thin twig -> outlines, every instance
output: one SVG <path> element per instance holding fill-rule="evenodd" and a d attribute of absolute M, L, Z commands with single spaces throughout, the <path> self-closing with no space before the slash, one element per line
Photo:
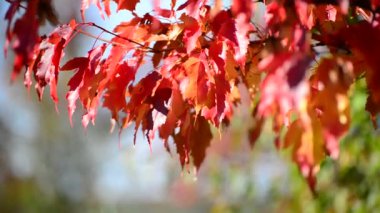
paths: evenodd
<path fill-rule="evenodd" d="M 153 48 L 140 43 L 128 38 L 121 36 L 98 25 L 92 22 L 87 22 L 89 23 L 83 23 L 85 24 L 89 24 L 87 25 L 93 26 L 103 31 L 116 37 L 127 41 L 135 44 L 143 48 L 145 48 L 155 52 L 156 50 Z"/>
<path fill-rule="evenodd" d="M 130 48 L 128 47 L 124 44 L 117 42 L 105 39 L 101 37 L 93 35 L 93 34 L 87 32 L 80 29 L 75 29 L 73 30 L 79 33 L 87 36 L 104 42 L 107 43 L 118 46 L 125 48 Z M 145 51 L 149 52 L 153 52 L 150 50 L 145 50 Z M 143 49 L 142 51 L 144 51 Z"/>

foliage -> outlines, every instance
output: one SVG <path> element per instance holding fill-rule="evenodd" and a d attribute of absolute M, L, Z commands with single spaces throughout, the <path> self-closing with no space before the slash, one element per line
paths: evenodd
<path fill-rule="evenodd" d="M 47 36 L 38 36 L 38 29 L 45 20 L 54 23 L 58 22 L 50 0 L 7 0 L 10 4 L 5 18 L 8 23 L 6 31 L 6 52 L 10 44 L 15 54 L 14 64 L 11 79 L 15 79 L 26 66 L 24 84 L 29 88 L 34 84 L 41 100 L 46 85 L 50 86 L 50 94 L 53 101 L 58 103 L 57 84 L 60 72 L 72 72 L 72 76 L 68 83 L 69 89 L 66 96 L 70 119 L 73 115 L 79 99 L 83 109 L 82 123 L 85 128 L 91 121 L 94 125 L 98 107 L 109 108 L 113 120 L 121 130 L 134 123 L 136 133 L 140 127 L 150 142 L 159 135 L 169 151 L 168 140 L 173 137 L 182 167 L 191 163 L 198 169 L 204 159 L 212 137 L 211 125 L 219 128 L 228 125 L 234 113 L 234 107 L 240 103 L 244 94 L 248 92 L 251 105 L 253 126 L 248 133 L 252 146 L 260 135 L 262 127 L 269 118 L 273 118 L 273 129 L 276 135 L 276 145 L 280 148 L 291 148 L 295 162 L 313 190 L 321 162 L 328 156 L 336 159 L 339 154 L 339 141 L 351 125 L 350 108 L 350 87 L 359 78 L 365 78 L 369 95 L 366 101 L 366 110 L 370 112 L 373 123 L 376 127 L 376 117 L 380 109 L 380 89 L 378 85 L 380 66 L 377 59 L 380 43 L 379 12 L 380 0 L 350 1 L 277 0 L 267 1 L 233 0 L 230 8 L 223 8 L 223 1 L 190 0 L 178 6 L 176 0 L 172 0 L 170 8 L 161 8 L 159 0 L 155 0 L 153 12 L 140 17 L 134 12 L 136 5 L 150 2 L 111 0 L 83 0 L 81 8 L 82 22 L 73 20 L 68 24 L 62 24 Z M 134 18 L 122 22 L 111 31 L 95 23 L 85 22 L 85 12 L 91 3 L 96 5 L 104 18 L 111 15 L 110 4 L 117 4 L 117 10 L 129 10 Z M 77 34 L 84 34 L 103 43 L 88 51 L 86 56 L 76 57 L 62 64 L 65 49 Z M 264 26 L 253 22 L 257 5 L 265 6 Z M 95 36 L 85 30 L 90 27 L 97 28 L 113 37 L 109 40 Z M 154 69 L 148 73 L 143 73 L 141 66 L 150 62 Z M 137 74 L 145 76 L 141 79 L 136 78 Z M 22 14 L 16 17 L 17 10 Z"/>

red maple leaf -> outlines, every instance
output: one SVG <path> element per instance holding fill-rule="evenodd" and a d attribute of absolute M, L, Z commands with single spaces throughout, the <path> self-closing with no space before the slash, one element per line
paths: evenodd
<path fill-rule="evenodd" d="M 70 38 L 73 32 L 73 30 L 76 26 L 75 22 L 73 22 L 69 25 L 64 25 L 60 26 L 53 31 L 49 36 L 42 39 L 39 45 L 35 50 L 33 60 L 29 66 L 26 73 L 26 79 L 25 83 L 28 87 L 32 84 L 30 76 L 33 72 L 34 77 L 36 81 L 36 89 L 41 101 L 45 85 L 50 85 L 50 91 L 51 97 L 56 104 L 58 102 L 57 89 L 56 87 L 58 79 L 59 71 L 59 63 L 64 54 L 63 50 Z"/>

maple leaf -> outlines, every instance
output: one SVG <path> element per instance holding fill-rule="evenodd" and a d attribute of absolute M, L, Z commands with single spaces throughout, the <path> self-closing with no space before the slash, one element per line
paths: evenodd
<path fill-rule="evenodd" d="M 186 104 L 183 99 L 180 91 L 177 84 L 173 81 L 172 91 L 170 101 L 171 102 L 169 112 L 168 110 L 167 117 L 165 123 L 160 126 L 159 129 L 159 133 L 160 137 L 166 141 L 167 139 L 168 141 L 168 137 L 174 133 L 174 129 L 177 127 L 177 123 L 183 115 L 187 108 Z"/>
<path fill-rule="evenodd" d="M 251 114 L 254 122 L 253 121 L 253 126 L 250 127 L 249 132 L 249 141 L 252 148 L 260 136 L 261 134 L 264 123 L 264 121 L 265 121 L 263 117 L 258 116 L 258 109 L 259 108 L 255 107 Z"/>
<path fill-rule="evenodd" d="M 346 69 L 346 73 L 343 73 L 340 67 L 345 66 L 345 61 L 338 59 L 323 59 L 319 65 L 314 76 L 311 77 L 313 86 L 318 89 L 312 93 L 312 97 L 309 103 L 315 109 L 319 112 L 319 118 L 322 125 L 324 139 L 326 142 L 326 149 L 332 158 L 337 158 L 339 154 L 339 139 L 348 129 L 350 122 L 349 100 L 347 96 L 349 88 L 353 82 L 354 77 L 352 73 L 352 70 Z M 314 85 L 322 84 L 324 85 L 324 89 L 320 89 Z M 329 103 L 325 101 L 329 99 Z M 339 81 L 336 79 L 342 79 Z M 350 64 L 349 60 L 347 63 Z"/>
<path fill-rule="evenodd" d="M 223 42 L 217 40 L 210 44 L 210 48 L 204 54 L 202 53 L 199 58 L 203 62 L 203 66 L 205 69 L 207 77 L 207 82 L 208 89 L 207 98 L 207 102 L 203 105 L 199 107 L 196 106 L 196 110 L 200 109 L 202 110 L 201 114 L 207 119 L 211 121 L 214 125 L 218 127 L 222 120 L 231 113 L 231 105 L 227 102 L 227 97 L 230 93 L 231 87 L 228 81 L 228 74 L 225 72 L 228 67 L 224 60 L 227 56 L 227 45 Z"/>
<path fill-rule="evenodd" d="M 155 0 L 153 1 L 153 5 L 154 11 L 158 14 L 156 15 L 161 16 L 166 18 L 170 18 L 174 16 L 175 15 L 174 12 L 174 7 L 173 3 L 175 4 L 175 0 L 174 3 L 172 0 L 171 5 L 171 6 L 170 10 L 166 9 L 162 9 L 160 5 L 160 0 Z"/>
<path fill-rule="evenodd" d="M 252 11 L 254 10 L 253 5 L 254 5 L 252 1 L 248 0 L 233 0 L 232 3 L 231 9 L 234 15 L 237 16 L 241 13 L 242 15 L 243 13 L 245 17 L 248 21 L 250 19 L 252 15 Z"/>
<path fill-rule="evenodd" d="M 180 132 L 174 135 L 174 141 L 176 145 L 177 149 L 177 153 L 179 154 L 180 158 L 181 165 L 183 166 L 190 163 L 190 156 L 192 156 L 194 165 L 198 171 L 204 159 L 206 154 L 206 150 L 210 143 L 212 138 L 212 134 L 210 128 L 209 123 L 201 116 L 195 118 L 195 124 L 194 122 L 194 118 L 187 112 L 183 121 Z"/>
<path fill-rule="evenodd" d="M 186 9 L 186 13 L 187 15 L 192 17 L 196 19 L 199 19 L 201 14 L 202 10 L 206 4 L 207 1 L 205 0 L 188 0 L 177 8 L 177 12 L 178 11 L 185 9 Z"/>
<path fill-rule="evenodd" d="M 220 29 L 214 33 L 219 36 L 220 39 L 226 39 L 233 43 L 236 46 L 238 46 L 238 39 L 236 34 L 237 30 L 237 28 L 235 24 L 235 20 L 231 17 L 229 17 L 229 19 L 223 21 L 221 26 L 214 27 L 214 29 Z"/>
<path fill-rule="evenodd" d="M 63 50 L 72 34 L 73 30 L 76 25 L 74 21 L 69 25 L 64 25 L 60 26 L 53 31 L 49 36 L 42 39 L 39 46 L 35 51 L 34 59 L 27 69 L 26 76 L 27 74 L 25 85 L 31 86 L 30 76 L 32 72 L 36 81 L 36 89 L 41 101 L 44 89 L 47 84 L 50 86 L 50 91 L 51 97 L 57 105 L 58 99 L 56 88 L 59 72 L 59 63 L 63 55 Z"/>
<path fill-rule="evenodd" d="M 12 47 L 16 55 L 14 60 L 14 64 L 12 73 L 11 80 L 15 80 L 16 77 L 20 74 L 22 67 L 27 66 L 32 63 L 34 50 L 40 39 L 38 37 L 38 30 L 39 24 L 43 23 L 46 18 L 55 25 L 57 23 L 57 19 L 51 4 L 51 0 L 31 0 L 28 4 L 26 8 L 24 6 L 25 12 L 21 18 L 18 18 L 15 22 L 12 30 L 11 25 L 16 13 L 20 7 L 24 7 L 21 4 L 21 0 L 16 0 L 14 1 L 10 1 L 10 6 L 7 11 L 5 15 L 5 20 L 7 20 L 6 35 L 6 39 L 4 47 L 5 55 L 7 55 L 8 45 L 13 42 Z"/>
<path fill-rule="evenodd" d="M 91 107 L 93 99 L 98 95 L 97 86 L 101 78 L 104 74 L 99 71 L 99 66 L 100 60 L 106 48 L 105 44 L 97 47 L 88 52 L 88 56 L 85 58 L 75 58 L 67 62 L 61 69 L 66 70 L 76 69 L 76 73 L 70 80 L 68 84 L 70 88 L 65 98 L 68 100 L 68 107 L 70 122 L 72 126 L 72 116 L 76 108 L 76 101 L 80 99 L 84 107 L 87 111 L 85 115 L 83 116 L 82 121 L 83 126 L 86 127 L 91 119 L 93 123 L 96 115 L 96 108 Z"/>
<path fill-rule="evenodd" d="M 321 124 L 316 117 L 315 113 L 310 113 L 310 119 L 306 122 L 301 122 L 300 120 L 296 120 L 290 125 L 285 137 L 285 147 L 293 146 L 293 158 L 298 165 L 304 177 L 307 178 L 310 187 L 314 192 L 315 188 L 316 180 L 315 176 L 319 170 L 319 166 L 325 155 L 324 148 L 324 141 L 323 141 Z"/>
<path fill-rule="evenodd" d="M 270 57 L 268 57 L 259 63 L 259 68 L 268 72 L 268 74 L 263 81 L 261 85 L 261 97 L 258 112 L 259 116 L 266 116 L 279 112 L 284 118 L 286 123 L 288 123 L 286 118 L 288 113 L 293 109 L 301 108 L 308 91 L 307 87 L 302 80 L 305 76 L 306 71 L 309 66 L 311 61 L 310 57 L 301 53 L 283 53 Z"/>
<path fill-rule="evenodd" d="M 271 29 L 275 27 L 285 21 L 287 17 L 286 11 L 284 7 L 276 1 L 274 1 L 267 5 L 267 11 L 266 9 L 265 20 L 267 25 L 269 29 Z"/>
<path fill-rule="evenodd" d="M 303 175 L 307 180 L 312 191 L 315 193 L 316 175 L 319 170 L 320 165 L 326 154 L 335 159 L 339 156 L 339 138 L 348 130 L 348 126 L 350 122 L 347 92 L 352 82 L 352 76 L 347 72 L 345 77 L 338 67 L 344 65 L 343 60 L 339 59 L 332 59 L 324 58 L 319 64 L 315 73 L 311 78 L 311 92 L 308 98 L 307 104 L 307 108 L 300 112 L 300 118 L 292 122 L 289 127 L 284 140 L 284 148 L 293 147 L 293 159 L 298 165 Z M 346 79 L 339 81 L 337 79 Z"/>
<path fill-rule="evenodd" d="M 236 30 L 237 28 L 236 35 L 236 39 L 237 37 L 238 42 L 234 49 L 235 49 L 235 60 L 243 66 L 245 63 L 245 57 L 249 43 L 248 33 L 254 29 L 253 25 L 248 21 L 246 20 L 245 16 L 239 14 L 235 20 Z"/>
<path fill-rule="evenodd" d="M 118 6 L 118 10 L 120 10 L 124 9 L 132 11 L 135 10 L 136 4 L 140 2 L 140 0 L 115 0 L 113 1 L 117 2 Z"/>
<path fill-rule="evenodd" d="M 186 50 L 189 55 L 197 46 L 197 42 L 202 32 L 199 24 L 197 20 L 194 18 L 190 16 L 183 15 L 182 14 L 181 19 L 184 22 L 183 27 L 184 35 L 183 39 L 186 46 Z"/>
<path fill-rule="evenodd" d="M 168 101 L 171 96 L 172 89 L 171 87 L 172 82 L 165 78 L 161 80 L 159 86 L 155 89 L 154 93 L 148 101 L 149 102 L 152 104 L 153 108 L 162 114 L 166 116 L 168 114 L 168 110 L 166 106 L 166 105 Z"/>
<path fill-rule="evenodd" d="M 380 87 L 378 81 L 380 78 L 380 65 L 377 57 L 380 53 L 378 49 L 380 46 L 380 29 L 373 27 L 370 23 L 364 22 L 351 26 L 349 29 L 342 30 L 342 34 L 349 46 L 351 46 L 353 50 L 357 57 L 362 59 L 368 65 L 368 69 L 366 73 L 366 80 L 370 94 L 367 101 L 366 109 L 371 113 L 373 122 L 375 124 L 376 116 L 380 110 Z"/>
<path fill-rule="evenodd" d="M 112 114 L 112 118 L 118 121 L 118 112 L 126 108 L 127 104 L 126 99 L 127 93 L 126 95 L 127 86 L 135 79 L 136 69 L 130 66 L 125 62 L 119 65 L 116 69 L 116 74 L 114 79 L 110 81 L 109 85 L 105 94 L 104 95 L 104 99 L 103 106 L 109 108 Z"/>
<path fill-rule="evenodd" d="M 234 58 L 242 67 L 245 62 L 245 55 L 246 55 L 249 42 L 248 36 L 248 32 L 253 31 L 253 25 L 244 18 L 246 17 L 241 14 L 239 14 L 236 18 L 232 18 L 230 14 L 226 11 L 221 11 L 216 15 L 211 24 L 211 28 L 218 39 L 227 42 L 234 48 Z"/>
<path fill-rule="evenodd" d="M 138 84 L 129 88 L 129 92 L 131 97 L 129 101 L 125 110 L 128 116 L 124 119 L 123 124 L 124 127 L 129 125 L 133 120 L 135 123 L 134 144 L 136 140 L 136 136 L 138 128 L 142 125 L 142 130 L 148 135 L 150 131 L 151 131 L 153 127 L 153 123 L 152 116 L 153 107 L 150 101 L 156 87 L 159 81 L 163 77 L 157 72 L 153 72 L 140 80 Z"/>
<path fill-rule="evenodd" d="M 260 43 L 256 42 L 249 44 L 249 48 L 247 51 L 247 62 L 243 71 L 243 81 L 247 88 L 250 93 L 251 97 L 254 98 L 258 91 L 260 83 L 261 83 L 261 77 L 262 73 L 259 69 L 258 66 L 262 57 L 262 53 L 260 52 L 264 49 L 263 47 Z M 236 67 L 237 66 L 231 55 L 232 54 L 227 54 L 226 65 L 226 71 L 229 73 L 237 73 L 235 66 Z"/>
<path fill-rule="evenodd" d="M 12 39 L 12 35 L 13 33 L 11 29 L 11 24 L 16 13 L 20 6 L 20 4 L 21 0 L 15 0 L 17 1 L 12 1 L 5 15 L 4 19 L 7 20 L 6 34 L 6 38 L 4 48 L 5 55 L 7 55 L 8 46 Z"/>
<path fill-rule="evenodd" d="M 67 92 L 66 98 L 68 101 L 68 106 L 69 118 L 71 126 L 73 126 L 72 119 L 72 117 L 76 108 L 76 102 L 79 97 L 79 89 L 78 87 L 82 84 L 84 72 L 88 67 L 89 59 L 85 57 L 78 57 L 80 58 L 75 58 L 69 61 L 63 66 L 62 65 L 61 71 L 78 69 L 74 76 L 69 80 L 68 84 L 70 88 L 68 94 Z"/>
<path fill-rule="evenodd" d="M 205 106 L 210 106 L 212 101 L 208 98 L 210 94 L 210 90 L 209 90 L 211 86 L 207 74 L 207 65 L 204 60 L 204 54 L 201 54 L 197 57 L 195 54 L 194 57 L 190 57 L 183 65 L 187 78 L 185 78 L 181 81 L 180 88 L 185 99 L 189 100 L 190 103 L 194 105 L 197 112 L 198 112 Z"/>
<path fill-rule="evenodd" d="M 8 10 L 5 18 L 8 19 L 7 38 L 5 48 L 7 48 L 7 44 L 14 40 L 12 47 L 15 53 L 14 64 L 11 79 L 14 80 L 20 74 L 22 67 L 30 64 L 33 59 L 35 46 L 38 44 L 38 20 L 36 14 L 37 14 L 38 0 L 32 0 L 28 5 L 24 14 L 21 18 L 17 19 L 12 30 L 10 28 L 10 24 L 13 18 L 16 11 L 20 4 L 20 1 L 14 2 Z"/>
<path fill-rule="evenodd" d="M 191 134 L 190 141 L 191 139 L 191 154 L 193 158 L 193 162 L 198 171 L 206 155 L 206 150 L 210 144 L 212 138 L 212 134 L 210 128 L 210 126 L 206 119 L 199 117 L 198 119 L 197 117 Z"/>
<path fill-rule="evenodd" d="M 152 112 L 155 114 L 152 114 L 154 118 L 152 124 L 153 122 L 153 126 L 150 130 L 149 128 L 147 136 L 148 137 L 148 141 L 152 141 L 154 138 L 157 130 L 161 130 L 161 126 L 165 123 L 168 116 L 169 111 L 167 106 L 172 93 L 172 82 L 169 80 L 164 78 L 162 79 L 161 79 L 158 85 L 154 90 L 152 96 L 147 98 L 146 102 L 149 103 L 152 108 Z M 166 143 L 166 147 L 168 150 L 168 146 Z"/>

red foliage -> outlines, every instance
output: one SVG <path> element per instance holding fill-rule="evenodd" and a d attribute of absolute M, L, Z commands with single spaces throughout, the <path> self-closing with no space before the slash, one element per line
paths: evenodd
<path fill-rule="evenodd" d="M 37 91 L 41 99 L 44 87 L 49 85 L 52 99 L 58 101 L 56 89 L 59 72 L 73 69 L 73 74 L 68 83 L 69 89 L 67 96 L 70 121 L 76 108 L 76 101 L 80 100 L 84 110 L 83 125 L 87 126 L 90 121 L 94 123 L 99 105 L 108 108 L 112 116 L 122 129 L 134 123 L 136 132 L 141 128 L 150 143 L 157 134 L 166 144 L 170 136 L 174 139 L 182 167 L 192 162 L 198 169 L 206 155 L 206 150 L 212 139 L 211 125 L 218 127 L 222 124 L 228 125 L 233 115 L 233 106 L 239 104 L 238 86 L 245 86 L 250 92 L 253 126 L 248 134 L 252 145 L 259 137 L 265 121 L 272 117 L 277 147 L 282 148 L 292 147 L 294 160 L 314 191 L 315 176 L 323 159 L 327 156 L 335 158 L 339 156 L 339 140 L 347 131 L 350 125 L 349 102 L 349 88 L 358 77 L 365 76 L 368 87 L 367 109 L 371 114 L 375 125 L 377 116 L 380 111 L 380 65 L 378 58 L 380 47 L 380 17 L 378 0 L 354 1 L 332 1 L 280 0 L 266 1 L 234 0 L 231 9 L 222 9 L 220 0 L 211 5 L 208 0 L 191 0 L 181 5 L 172 0 L 170 9 L 162 9 L 158 0 L 154 4 L 155 15 L 146 14 L 140 18 L 134 11 L 139 0 L 114 0 L 118 10 L 130 10 L 135 18 L 120 23 L 112 32 L 93 23 L 72 23 L 57 27 L 50 35 L 38 37 L 38 27 L 45 18 L 53 22 L 55 17 L 49 0 L 12 0 L 5 17 L 8 23 L 6 31 L 6 50 L 10 43 L 15 54 L 14 67 L 10 78 L 15 79 L 25 66 L 25 83 L 28 87 L 33 84 L 31 75 L 33 74 Z M 113 36 L 110 41 L 90 50 L 87 56 L 73 58 L 60 68 L 60 63 L 66 47 L 77 33 L 88 35 L 81 26 L 95 27 Z M 81 10 L 83 22 L 85 10 L 94 3 L 103 17 L 110 14 L 110 0 L 83 0 Z M 256 4 L 265 4 L 265 25 L 261 26 L 253 22 Z M 150 58 L 155 69 L 148 73 L 140 80 L 136 81 L 136 75 Z M 14 21 L 17 9 L 23 14 Z M 317 47 L 322 47 L 328 53 L 321 53 Z M 40 10 L 42 4 L 49 11 Z"/>

